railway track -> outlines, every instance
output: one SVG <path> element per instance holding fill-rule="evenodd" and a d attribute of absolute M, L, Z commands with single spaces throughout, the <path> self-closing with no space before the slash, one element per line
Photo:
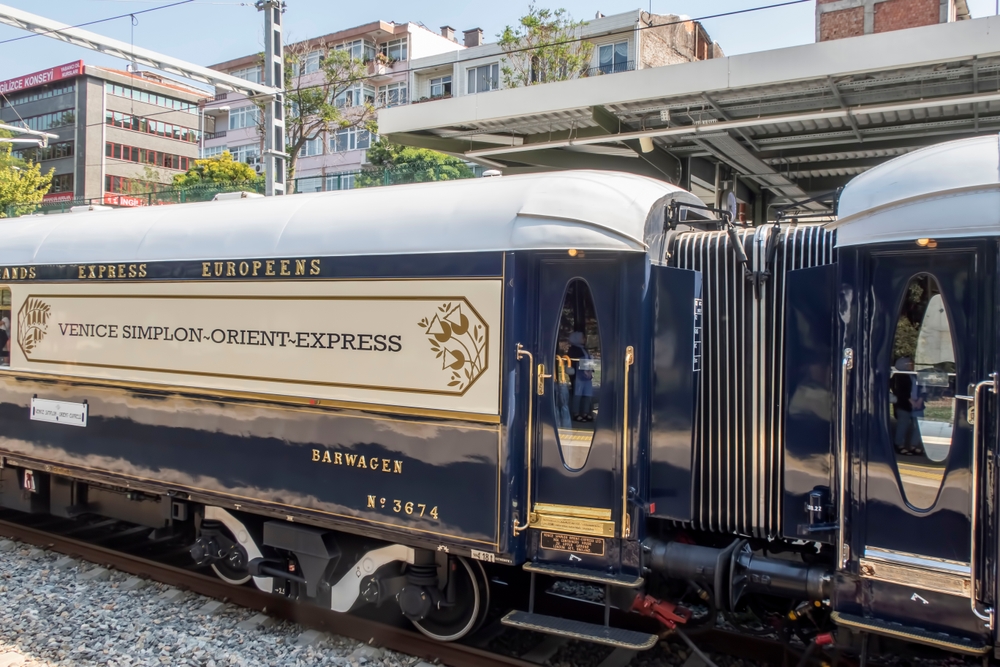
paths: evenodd
<path fill-rule="evenodd" d="M 0 536 L 56 552 L 205 596 L 295 622 L 303 627 L 346 637 L 432 662 L 458 667 L 535 667 L 564 654 L 570 641 L 556 637 L 510 637 L 512 631 L 495 623 L 487 626 L 465 643 L 442 643 L 431 640 L 412 630 L 352 615 L 303 606 L 291 600 L 246 586 L 233 586 L 211 576 L 75 537 L 86 529 L 99 529 L 103 524 L 93 524 L 60 533 L 0 517 Z M 707 650 L 729 654 L 745 660 L 783 667 L 794 667 L 800 664 L 800 655 L 785 644 L 768 639 L 749 637 L 719 630 L 711 630 L 698 635 L 699 643 Z M 620 649 L 601 652 L 600 647 L 588 647 L 588 663 L 596 667 L 624 667 L 630 664 L 650 664 L 633 652 Z M 603 613 L 603 605 L 593 605 L 554 596 L 545 605 L 578 605 L 582 615 Z"/>

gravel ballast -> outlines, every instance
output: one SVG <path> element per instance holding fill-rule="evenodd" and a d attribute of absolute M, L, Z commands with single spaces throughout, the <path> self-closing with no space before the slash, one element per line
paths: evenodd
<path fill-rule="evenodd" d="M 99 665 L 109 667 L 144 666 L 295 666 L 330 665 L 340 667 L 428 667 L 418 659 L 305 628 L 175 588 L 10 541 L 0 540 L 0 667 L 34 667 Z"/>

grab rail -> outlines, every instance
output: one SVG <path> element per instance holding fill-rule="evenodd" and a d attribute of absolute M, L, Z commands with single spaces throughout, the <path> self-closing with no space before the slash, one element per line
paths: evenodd
<path fill-rule="evenodd" d="M 976 617 L 986 622 L 991 632 L 994 628 L 995 610 L 991 607 L 986 607 L 985 614 L 979 612 L 976 587 L 977 579 L 977 533 L 979 494 L 979 477 L 978 473 L 979 453 L 979 425 L 982 411 L 980 407 L 980 390 L 984 387 L 989 387 L 991 392 L 996 393 L 997 385 L 997 372 L 989 374 L 991 379 L 978 382 L 974 387 L 972 393 L 973 412 L 972 457 L 971 473 L 972 477 L 971 511 L 970 568 L 970 598 L 971 610 Z"/>
<path fill-rule="evenodd" d="M 839 566 L 840 570 L 846 567 L 848 558 L 845 552 L 845 521 L 847 486 L 848 448 L 847 430 L 848 412 L 847 398 L 848 394 L 848 376 L 854 365 L 854 352 L 852 348 L 845 348 L 842 362 L 841 385 L 840 442 L 838 457 L 839 504 L 838 521 L 837 550 Z"/>
<path fill-rule="evenodd" d="M 631 533 L 630 518 L 628 507 L 628 497 L 629 493 L 628 480 L 629 452 L 629 425 L 628 421 L 629 413 L 629 370 L 634 361 L 634 346 L 626 346 L 624 365 L 623 433 L 622 442 L 622 457 L 623 461 L 622 476 L 623 493 L 622 504 L 622 539 L 628 539 Z"/>
<path fill-rule="evenodd" d="M 533 419 L 533 405 L 535 401 L 533 393 L 530 389 L 528 395 L 526 449 L 527 468 L 525 521 L 521 526 L 515 521 L 513 527 L 514 536 L 527 529 L 531 524 L 532 512 L 532 467 L 533 455 L 532 446 L 534 426 Z M 527 357 L 529 362 L 529 387 L 534 388 L 534 379 L 533 375 L 535 368 L 533 356 L 531 352 L 523 348 L 522 344 L 518 343 L 516 349 L 516 358 L 519 362 L 522 358 Z"/>

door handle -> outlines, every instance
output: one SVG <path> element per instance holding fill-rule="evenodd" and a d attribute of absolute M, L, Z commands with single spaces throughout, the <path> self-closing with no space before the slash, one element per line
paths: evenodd
<path fill-rule="evenodd" d="M 527 529 L 532 522 L 533 517 L 532 506 L 532 493 L 533 433 L 534 429 L 533 416 L 533 406 L 534 402 L 529 393 L 528 397 L 526 435 L 525 439 L 526 453 L 526 494 L 525 519 L 524 523 L 519 525 L 515 519 L 513 529 L 514 536 Z M 519 362 L 525 356 L 528 360 L 529 376 L 534 369 L 533 356 L 530 351 L 523 348 L 522 344 L 518 343 L 516 349 L 516 358 Z M 532 378 L 529 377 L 529 386 L 530 388 Z"/>
<path fill-rule="evenodd" d="M 537 376 L 537 396 L 544 396 L 545 380 L 553 377 L 552 374 L 546 374 L 544 364 L 540 363 L 537 366 L 536 378 Z"/>
<path fill-rule="evenodd" d="M 626 347 L 624 360 L 623 395 L 623 414 L 622 453 L 622 525 L 621 534 L 623 540 L 631 537 L 631 527 L 628 503 L 629 491 L 628 481 L 629 453 L 629 371 L 634 362 L 634 349 L 631 345 Z"/>
<path fill-rule="evenodd" d="M 984 608 L 985 614 L 979 611 L 976 587 L 977 575 L 977 525 L 979 498 L 979 476 L 978 472 L 979 454 L 979 438 L 980 434 L 979 419 L 981 415 L 980 404 L 981 389 L 987 386 L 992 393 L 997 393 L 997 373 L 990 373 L 990 380 L 980 381 L 971 387 L 972 401 L 971 410 L 973 414 L 972 457 L 971 469 L 972 481 L 971 507 L 970 518 L 971 525 L 970 552 L 970 596 L 971 610 L 976 617 L 985 622 L 991 632 L 994 628 L 995 610 L 991 607 Z"/>
<path fill-rule="evenodd" d="M 839 488 L 837 548 L 837 557 L 840 570 L 846 567 L 849 559 L 846 550 L 845 537 L 845 523 L 848 457 L 848 442 L 847 437 L 848 407 L 847 403 L 849 375 L 854 366 L 854 352 L 852 348 L 845 348 L 842 359 L 841 378 L 841 386 L 840 437 L 839 450 L 837 458 Z"/>

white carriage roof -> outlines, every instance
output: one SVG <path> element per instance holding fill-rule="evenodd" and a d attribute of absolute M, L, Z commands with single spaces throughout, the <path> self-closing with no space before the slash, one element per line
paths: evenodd
<path fill-rule="evenodd" d="M 692 194 L 651 178 L 611 172 L 573 171 L 370 188 L 348 191 L 54 215 L 24 217 L 0 224 L 0 265 L 112 263 L 141 261 L 434 253 L 570 248 L 600 250 L 645 251 L 644 230 L 650 211 L 664 198 L 700 203 Z"/>
<path fill-rule="evenodd" d="M 857 177 L 846 186 L 840 198 L 839 219 L 828 226 L 837 230 L 838 246 L 930 238 L 949 238 L 979 235 L 1000 235 L 1000 136 L 991 135 L 945 143 L 925 148 L 891 160 Z"/>

